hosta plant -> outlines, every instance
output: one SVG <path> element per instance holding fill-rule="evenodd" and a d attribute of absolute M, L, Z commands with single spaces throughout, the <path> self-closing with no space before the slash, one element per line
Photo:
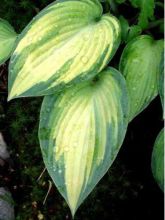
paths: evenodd
<path fill-rule="evenodd" d="M 104 1 L 103 5 L 110 8 L 111 13 L 105 13 L 101 4 L 98 0 L 64 0 L 54 2 L 37 14 L 18 36 L 9 24 L 3 21 L 0 31 L 0 49 L 5 36 L 7 44 L 0 52 L 0 63 L 4 63 L 10 55 L 8 89 L 8 100 L 21 97 L 44 96 L 43 104 L 41 108 L 39 130 L 39 139 L 44 163 L 55 185 L 67 202 L 71 210 L 73 217 L 77 209 L 110 167 L 115 159 L 123 142 L 129 122 L 149 105 L 159 92 L 162 99 L 162 63 L 163 39 L 156 40 L 149 34 L 144 33 L 139 36 L 153 18 L 154 5 L 144 5 L 142 0 L 129 2 L 132 6 L 140 9 L 138 24 L 131 27 L 122 15 L 118 17 L 117 6 L 126 1 Z M 111 61 L 121 43 L 125 46 L 118 64 L 112 67 Z M 156 167 L 156 173 L 160 153 L 156 153 L 152 167 Z M 155 178 L 159 180 L 163 167 L 158 174 L 154 174 Z M 161 158 L 163 153 L 160 150 Z M 117 69 L 119 63 L 119 72 Z"/>

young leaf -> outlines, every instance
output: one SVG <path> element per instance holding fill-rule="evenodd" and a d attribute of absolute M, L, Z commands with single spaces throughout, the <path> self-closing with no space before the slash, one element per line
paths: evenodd
<path fill-rule="evenodd" d="M 155 179 L 162 191 L 164 191 L 164 129 L 162 129 L 157 137 L 155 142 L 153 151 L 152 156 L 152 164 L 151 162 L 152 172 Z"/>
<path fill-rule="evenodd" d="M 109 14 L 102 15 L 102 7 L 98 0 L 66 0 L 52 3 L 37 15 L 23 31 L 19 38 L 17 46 L 11 59 L 9 70 L 9 100 L 13 98 L 25 96 L 36 96 L 52 94 L 56 90 L 60 90 L 65 87 L 70 86 L 80 81 L 87 80 L 91 78 L 104 68 L 113 56 L 120 42 L 120 28 L 117 19 Z"/>
<path fill-rule="evenodd" d="M 0 18 L 0 65 L 4 63 L 10 56 L 12 52 L 14 44 L 16 40 L 17 35 L 12 26 L 6 21 Z"/>
<path fill-rule="evenodd" d="M 163 40 L 154 41 L 153 38 L 147 35 L 142 35 L 129 42 L 125 48 L 120 59 L 120 63 L 119 67 L 121 72 L 125 76 L 129 94 L 130 98 L 130 121 L 144 109 L 145 109 L 158 93 L 157 82 L 158 75 L 160 71 L 160 66 L 161 56 L 163 49 Z"/>
<path fill-rule="evenodd" d="M 128 34 L 126 40 L 127 43 L 132 40 L 136 37 L 140 35 L 142 31 L 141 27 L 137 25 L 134 25 L 130 27 L 128 31 Z"/>
<path fill-rule="evenodd" d="M 122 16 L 119 17 L 119 18 L 121 29 L 121 38 L 122 42 L 126 42 L 129 28 L 129 24 L 127 20 Z"/>
<path fill-rule="evenodd" d="M 131 3 L 133 7 L 138 8 L 140 9 L 140 13 L 138 19 L 138 25 L 143 29 L 147 28 L 149 19 L 152 20 L 154 16 L 154 9 L 155 5 L 154 0 L 129 0 Z"/>
<path fill-rule="evenodd" d="M 140 26 L 136 25 L 129 26 L 129 24 L 127 20 L 122 16 L 120 16 L 119 19 L 121 27 L 121 38 L 122 42 L 128 43 L 130 41 L 134 38 L 141 34 L 142 30 Z"/>
<path fill-rule="evenodd" d="M 44 161 L 47 169 L 58 189 L 67 202 L 73 215 L 74 215 L 77 209 L 83 201 L 93 189 L 98 182 L 108 170 L 115 158 L 119 150 L 124 138 L 128 121 L 128 114 L 129 110 L 128 105 L 128 101 L 125 80 L 119 72 L 112 68 L 108 68 L 99 74 L 98 78 L 94 81 L 81 83 L 64 91 L 59 96 L 53 95 L 45 97 L 43 103 L 41 110 L 39 133 L 40 144 Z"/>

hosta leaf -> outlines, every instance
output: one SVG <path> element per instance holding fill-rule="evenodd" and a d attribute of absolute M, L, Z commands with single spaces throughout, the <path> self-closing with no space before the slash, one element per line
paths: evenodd
<path fill-rule="evenodd" d="M 102 8 L 100 3 L 96 0 L 67 0 L 51 4 L 38 14 L 23 31 L 19 38 L 18 43 L 10 62 L 9 87 L 9 99 L 22 96 L 37 96 L 51 94 L 56 90 L 60 90 L 64 87 L 91 78 L 104 68 L 106 64 L 110 61 L 118 46 L 120 41 L 120 29 L 119 24 L 116 18 L 108 14 L 102 16 Z"/>
<path fill-rule="evenodd" d="M 160 73 L 158 77 L 158 88 L 161 101 L 163 110 L 163 118 L 165 118 L 164 105 L 164 52 L 163 50 L 160 66 Z"/>
<path fill-rule="evenodd" d="M 17 35 L 12 26 L 6 21 L 0 18 L 0 65 L 4 63 L 10 56 L 13 49 L 13 48 Z"/>
<path fill-rule="evenodd" d="M 122 54 L 120 61 L 120 70 L 123 74 L 126 79 L 126 81 L 130 98 L 130 121 L 137 115 L 145 108 L 149 105 L 149 104 L 155 97 L 158 93 L 157 82 L 157 78 L 160 70 L 160 66 L 161 54 L 163 50 L 163 40 L 154 41 L 152 37 L 146 35 L 142 35 L 129 42 L 125 48 Z"/>
<path fill-rule="evenodd" d="M 100 73 L 97 80 L 89 82 L 84 82 L 68 89 L 59 96 L 53 95 L 45 97 L 41 110 L 39 134 L 40 143 L 45 164 L 49 173 L 60 192 L 66 200 L 71 210 L 73 215 L 79 206 L 106 172 L 114 160 L 119 150 L 126 132 L 129 111 L 125 81 L 121 74 L 113 68 L 110 68 Z"/>
<path fill-rule="evenodd" d="M 162 190 L 163 192 L 164 190 L 164 129 L 162 129 L 159 134 L 155 142 L 153 151 L 152 156 L 152 163 L 151 163 L 153 175 L 159 186 Z"/>

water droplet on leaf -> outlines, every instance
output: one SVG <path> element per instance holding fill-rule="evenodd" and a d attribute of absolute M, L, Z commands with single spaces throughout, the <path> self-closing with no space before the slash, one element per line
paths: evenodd
<path fill-rule="evenodd" d="M 136 59 L 133 60 L 134 63 L 138 63 L 140 61 Z"/>
<path fill-rule="evenodd" d="M 58 173 L 61 174 L 62 172 L 61 168 L 60 170 L 59 168 Z"/>
<path fill-rule="evenodd" d="M 88 62 L 88 58 L 84 56 L 81 58 L 81 59 L 84 64 L 86 64 Z"/>
<path fill-rule="evenodd" d="M 56 166 L 54 166 L 53 169 L 54 173 L 57 169 Z"/>

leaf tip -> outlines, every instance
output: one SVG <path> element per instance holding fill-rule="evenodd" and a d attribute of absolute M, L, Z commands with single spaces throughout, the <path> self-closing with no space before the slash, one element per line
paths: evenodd
<path fill-rule="evenodd" d="M 75 208 L 70 208 L 71 213 L 72 217 L 73 220 L 74 220 L 77 209 Z"/>
<path fill-rule="evenodd" d="M 7 100 L 8 102 L 14 99 L 15 98 L 17 97 L 15 96 L 13 96 L 10 92 L 7 98 Z"/>
<path fill-rule="evenodd" d="M 73 204 L 71 201 L 67 203 L 69 204 L 68 205 L 70 209 L 72 218 L 74 220 L 75 216 L 76 213 L 79 206 L 78 206 L 77 202 Z"/>

